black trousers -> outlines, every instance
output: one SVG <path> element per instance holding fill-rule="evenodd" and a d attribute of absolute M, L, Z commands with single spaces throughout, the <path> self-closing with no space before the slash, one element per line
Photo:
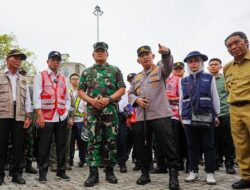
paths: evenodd
<path fill-rule="evenodd" d="M 225 158 L 225 165 L 226 167 L 234 165 L 235 153 L 235 151 L 231 133 L 230 122 L 230 118 L 229 114 L 224 116 L 219 117 L 220 125 L 220 126 L 215 128 L 215 132 L 216 158 L 216 162 L 217 164 L 220 160 L 221 157 L 223 160 L 223 155 Z"/>
<path fill-rule="evenodd" d="M 24 122 L 18 121 L 14 119 L 0 119 L 0 176 L 3 177 L 5 176 L 4 169 L 9 142 L 9 137 L 11 137 L 11 142 L 13 147 L 12 151 L 13 159 L 10 166 L 10 171 L 9 171 L 12 176 L 12 177 L 21 176 L 23 171 L 24 166 L 25 168 L 24 157 L 24 145 L 25 129 L 23 128 Z"/>
<path fill-rule="evenodd" d="M 85 162 L 86 155 L 87 149 L 87 142 L 83 141 L 81 138 L 81 131 L 83 126 L 83 122 L 75 122 L 73 126 L 72 127 L 71 139 L 70 146 L 70 160 L 73 161 L 75 153 L 75 143 L 77 140 L 77 144 L 79 152 L 79 158 L 84 164 Z"/>
<path fill-rule="evenodd" d="M 189 167 L 190 171 L 197 172 L 199 170 L 198 166 L 201 152 L 204 152 L 205 162 L 205 171 L 208 173 L 213 173 L 215 169 L 215 155 L 214 134 L 214 127 L 208 128 L 204 128 L 192 127 L 189 125 L 185 125 L 185 130 L 187 141 L 188 146 L 189 162 Z"/>
<path fill-rule="evenodd" d="M 134 128 L 135 140 L 136 154 L 137 160 L 140 160 L 142 167 L 149 169 L 150 166 L 152 162 L 152 134 L 154 131 L 157 149 L 167 158 L 169 167 L 178 169 L 178 159 L 175 142 L 174 143 L 173 133 L 171 125 L 171 121 L 170 117 L 166 118 L 162 118 L 151 120 L 147 120 L 146 123 L 146 143 L 145 145 L 144 131 L 145 133 L 144 126 L 144 121 L 140 121 L 135 124 Z"/>
<path fill-rule="evenodd" d="M 38 132 L 39 138 L 38 157 L 38 161 L 39 175 L 42 176 L 46 176 L 48 171 L 48 167 L 50 155 L 50 149 L 52 141 L 53 134 L 54 132 L 56 146 L 57 164 L 57 174 L 60 174 L 65 173 L 66 147 L 66 140 L 67 124 L 67 120 L 65 119 L 64 121 L 56 122 L 45 122 L 45 124 L 44 128 L 39 128 Z"/>
<path fill-rule="evenodd" d="M 126 124 L 126 120 L 119 115 L 119 120 L 118 131 L 116 143 L 117 145 L 117 157 L 118 163 L 120 166 L 125 164 L 129 156 L 129 153 L 131 148 L 131 144 L 133 143 L 129 142 L 129 140 L 132 140 L 129 136 L 131 132 L 129 128 L 128 128 Z"/>
<path fill-rule="evenodd" d="M 182 124 L 179 120 L 173 119 L 172 120 L 172 126 L 174 135 L 174 139 L 176 144 L 178 156 L 180 166 L 182 166 L 184 161 L 183 162 L 184 158 L 188 158 L 187 149 L 187 144 L 185 132 L 184 128 Z"/>

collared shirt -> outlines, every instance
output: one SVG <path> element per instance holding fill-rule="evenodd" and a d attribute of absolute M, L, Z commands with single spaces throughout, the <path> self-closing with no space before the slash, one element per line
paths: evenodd
<path fill-rule="evenodd" d="M 223 67 L 225 79 L 225 85 L 226 89 L 229 93 L 228 99 L 227 100 L 229 103 L 241 101 L 246 101 L 246 100 L 250 101 L 250 51 L 249 49 L 247 53 L 241 62 L 237 62 L 233 60 Z"/>
<path fill-rule="evenodd" d="M 11 83 L 13 99 L 13 101 L 16 101 L 16 96 L 17 92 L 16 94 L 17 78 L 18 80 L 20 73 L 19 75 L 18 71 L 14 74 L 11 73 L 8 69 L 7 67 L 4 71 L 5 77 L 6 75 L 9 79 Z M 26 92 L 25 109 L 26 113 L 31 113 L 33 110 L 31 104 L 31 100 L 29 88 L 28 83 L 26 85 Z"/>
<path fill-rule="evenodd" d="M 119 102 L 119 113 L 121 113 L 125 110 L 124 109 L 128 104 L 128 93 L 126 92 L 121 98 L 121 100 Z"/>
<path fill-rule="evenodd" d="M 220 100 L 220 115 L 218 116 L 223 116 L 228 114 L 229 112 L 229 106 L 227 102 L 228 93 L 225 89 L 225 83 L 224 76 L 221 74 L 219 74 L 219 75 L 215 77 L 216 81 L 216 86 L 217 90 Z"/>
<path fill-rule="evenodd" d="M 39 73 L 35 76 L 34 83 L 33 99 L 34 103 L 34 109 L 41 109 L 41 94 L 43 89 L 42 84 L 42 78 L 41 73 Z M 45 120 L 45 122 L 59 122 L 60 120 L 62 121 L 66 119 L 68 114 L 68 110 L 70 110 L 71 103 L 69 95 L 67 89 L 66 92 L 66 96 L 65 94 L 66 104 L 66 111 L 61 117 L 57 111 L 56 111 L 52 119 L 53 120 Z M 60 73 L 55 74 L 52 70 L 48 68 L 47 72 L 53 82 L 57 77 L 57 75 Z M 56 86 L 56 83 L 53 84 Z"/>
<path fill-rule="evenodd" d="M 171 55 L 163 55 L 162 58 L 163 58 L 160 66 L 146 71 L 145 70 L 138 74 L 134 79 L 131 85 L 129 92 L 129 103 L 132 105 L 137 107 L 136 118 L 137 116 L 137 121 L 144 121 L 144 110 L 141 106 L 137 106 L 136 101 L 139 97 L 145 96 L 149 101 L 149 106 L 145 110 L 146 116 L 145 120 L 150 120 L 162 118 L 167 117 L 171 117 L 173 114 L 168 100 L 166 97 L 166 86 L 165 81 L 172 71 L 173 59 Z M 138 75 L 142 75 L 142 78 L 137 80 Z M 140 87 L 136 88 L 139 83 Z"/>

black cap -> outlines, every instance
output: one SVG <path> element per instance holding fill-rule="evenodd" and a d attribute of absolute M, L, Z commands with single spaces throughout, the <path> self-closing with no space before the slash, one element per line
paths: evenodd
<path fill-rule="evenodd" d="M 19 50 L 18 49 L 14 49 L 12 50 L 7 54 L 7 58 L 8 58 L 12 56 L 17 56 L 17 55 L 21 56 L 22 61 L 23 60 L 26 60 L 27 56 Z"/>
<path fill-rule="evenodd" d="M 176 62 L 176 64 L 175 62 L 173 66 L 174 68 L 174 69 L 178 67 L 184 68 L 185 67 L 183 62 Z"/>
<path fill-rule="evenodd" d="M 137 49 L 137 55 L 140 56 L 140 54 L 144 52 L 148 52 L 152 53 L 152 51 L 150 47 L 151 46 L 144 45 L 146 46 L 142 46 Z"/>
<path fill-rule="evenodd" d="M 131 80 L 130 79 L 135 77 L 136 75 L 136 73 L 131 73 L 127 75 L 127 81 Z"/>
<path fill-rule="evenodd" d="M 108 44 L 104 42 L 96 42 L 93 46 L 95 52 L 97 49 L 102 49 L 106 51 L 108 50 Z"/>

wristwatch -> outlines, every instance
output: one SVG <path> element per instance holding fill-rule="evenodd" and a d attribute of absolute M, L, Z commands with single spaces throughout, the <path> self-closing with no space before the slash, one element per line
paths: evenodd
<path fill-rule="evenodd" d="M 109 98 L 109 103 L 115 102 L 114 101 L 114 100 L 111 96 L 107 97 Z"/>

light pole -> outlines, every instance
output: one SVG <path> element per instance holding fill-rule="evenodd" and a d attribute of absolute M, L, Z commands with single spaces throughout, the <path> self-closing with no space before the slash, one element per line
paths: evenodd
<path fill-rule="evenodd" d="M 97 15 L 97 42 L 99 42 L 99 16 L 100 16 L 104 13 L 101 9 L 100 6 L 97 5 L 95 8 L 94 12 L 93 13 L 96 17 Z"/>

